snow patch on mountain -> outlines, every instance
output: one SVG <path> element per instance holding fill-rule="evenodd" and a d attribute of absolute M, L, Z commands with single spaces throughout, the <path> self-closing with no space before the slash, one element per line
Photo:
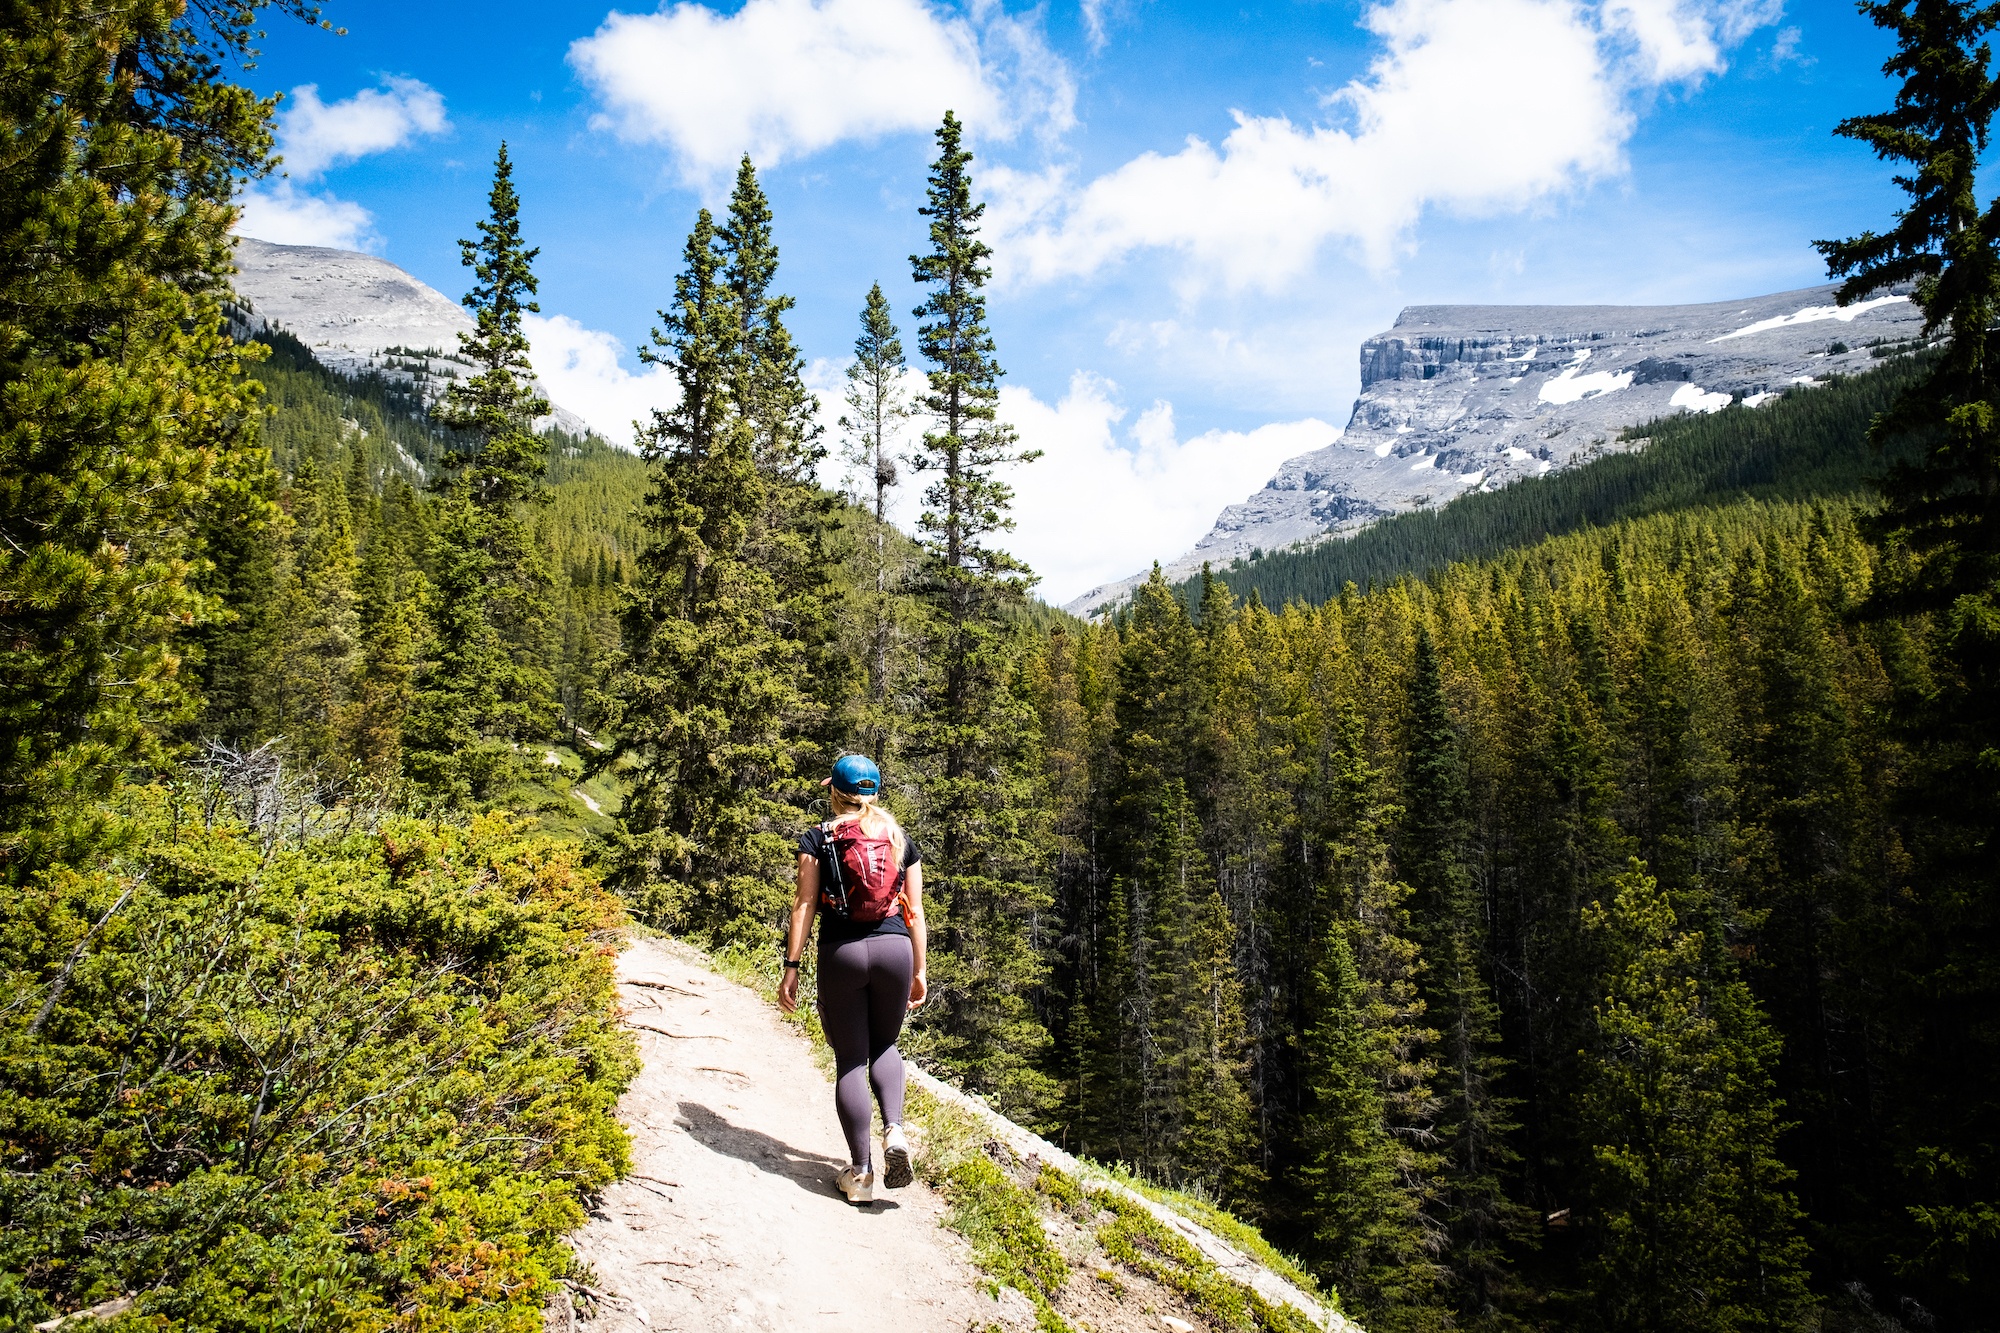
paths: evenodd
<path fill-rule="evenodd" d="M 1910 301 L 1907 295 L 1891 294 L 1843 307 L 1836 305 L 1809 306 L 1792 313 L 1764 319 L 1709 340 L 1713 343 L 1726 341 L 1775 329 L 1831 320 L 1851 323 L 1857 318 L 1871 310 L 1893 303 Z"/>

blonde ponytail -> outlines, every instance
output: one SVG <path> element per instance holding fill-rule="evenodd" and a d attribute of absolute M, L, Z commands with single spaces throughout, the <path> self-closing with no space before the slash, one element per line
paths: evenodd
<path fill-rule="evenodd" d="M 835 822 L 857 821 L 864 833 L 872 837 L 887 837 L 894 848 L 899 866 L 907 851 L 907 836 L 894 816 L 872 796 L 854 796 L 830 788 L 830 801 Z"/>

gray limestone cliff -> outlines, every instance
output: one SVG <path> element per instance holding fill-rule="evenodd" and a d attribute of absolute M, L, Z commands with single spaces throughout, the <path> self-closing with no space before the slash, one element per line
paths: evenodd
<path fill-rule="evenodd" d="M 1834 304 L 1834 286 L 1821 286 L 1742 300 L 1678 306 L 1416 306 L 1403 310 L 1392 329 L 1362 344 L 1361 390 L 1345 433 L 1325 447 L 1287 461 L 1261 491 L 1224 509 L 1205 538 L 1164 570 L 1171 580 L 1263 551 L 1353 534 L 1381 518 L 1547 473 L 1618 447 L 1623 429 L 1681 411 L 1717 411 L 1738 400 L 1752 409 L 1797 385 L 1870 368 L 1880 350 L 1909 345 L 1921 337 L 1921 315 L 1904 295 L 1889 292 L 1841 309 Z M 1118 605 L 1143 574 L 1091 590 L 1068 605 L 1085 615 Z"/>

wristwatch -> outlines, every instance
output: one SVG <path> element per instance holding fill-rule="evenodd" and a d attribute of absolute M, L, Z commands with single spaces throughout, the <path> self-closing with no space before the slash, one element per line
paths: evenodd
<path fill-rule="evenodd" d="M 786 959 L 783 965 L 785 969 L 800 969 L 802 964 L 800 960 L 796 960 Z"/>

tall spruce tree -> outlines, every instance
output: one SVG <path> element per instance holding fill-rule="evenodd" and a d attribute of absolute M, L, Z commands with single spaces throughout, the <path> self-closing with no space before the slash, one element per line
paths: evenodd
<path fill-rule="evenodd" d="M 1158 795 L 1153 841 L 1132 882 L 1149 885 L 1144 953 L 1134 964 L 1146 972 L 1144 1024 L 1127 1035 L 1139 1045 L 1141 1151 L 1134 1161 L 1154 1177 L 1174 1182 L 1199 1181 L 1227 1199 L 1252 1198 L 1257 1174 L 1249 1159 L 1249 1101 L 1245 1084 L 1243 1004 L 1233 956 L 1234 928 L 1209 868 L 1193 806 L 1181 781 L 1169 780 Z"/>
<path fill-rule="evenodd" d="M 1304 1211 L 1318 1268 L 1381 1329 L 1431 1329 L 1451 1326 L 1442 1287 L 1447 1239 L 1433 1213 L 1440 1191 L 1431 1049 L 1439 1035 L 1428 1026 L 1418 984 L 1423 960 L 1410 935 L 1406 906 L 1410 890 L 1390 876 L 1388 832 L 1397 810 L 1381 801 L 1381 776 L 1367 759 L 1360 712 L 1351 702 L 1338 706 L 1326 741 L 1325 806 L 1316 831 L 1322 870 L 1321 957 L 1302 1054 L 1309 1099 L 1299 1138 Z"/>
<path fill-rule="evenodd" d="M 782 719 L 786 734 L 823 751 L 829 748 L 848 673 L 835 667 L 835 605 L 826 540 L 837 498 L 818 487 L 815 472 L 825 453 L 817 420 L 818 400 L 803 383 L 804 361 L 783 318 L 796 302 L 773 289 L 779 264 L 770 206 L 748 154 L 741 160 L 727 218 L 716 234 L 721 280 L 730 293 L 737 321 L 729 391 L 733 409 L 751 432 L 754 462 L 760 474 L 762 507 L 750 531 L 744 554 L 771 578 L 776 602 L 770 625 L 790 643 L 795 659 L 795 715 Z M 792 793 L 800 804 L 818 792 L 810 787 Z"/>
<path fill-rule="evenodd" d="M 89 804 L 135 767 L 159 761 L 167 729 L 191 713 L 177 635 L 213 612 L 195 581 L 204 564 L 200 524 L 217 483 L 251 470 L 257 405 L 223 321 L 235 181 L 268 171 L 270 102 L 220 77 L 224 63 L 250 56 L 264 7 L 254 2 L 221 7 L 26 5 L 11 11 L 0 37 L 0 117 L 10 154 L 0 185 L 0 544 L 0 603 L 8 625 L 0 651 L 0 874 L 12 882 L 49 857 L 81 851 L 100 830 Z M 285 0 L 278 12 L 314 19 L 316 6 Z"/>
<path fill-rule="evenodd" d="M 354 528 L 344 485 L 310 458 L 304 460 L 287 493 L 274 613 L 285 629 L 274 641 L 270 672 L 273 706 L 268 722 L 271 733 L 283 736 L 295 764 L 337 776 L 346 766 L 345 741 L 349 723 L 348 702 L 353 678 L 362 666 Z"/>
<path fill-rule="evenodd" d="M 429 584 L 417 563 L 409 532 L 420 500 L 408 483 L 398 479 L 370 503 L 373 517 L 357 581 L 362 662 L 354 687 L 346 750 L 363 772 L 376 781 L 388 781 L 401 773 L 403 736 L 408 719 L 422 646 L 430 630 L 423 611 L 430 598 Z"/>
<path fill-rule="evenodd" d="M 910 413 L 902 381 L 907 369 L 899 332 L 879 283 L 874 283 L 860 315 L 861 331 L 854 345 L 855 359 L 847 369 L 846 412 L 838 422 L 847 436 L 842 454 L 865 488 L 860 497 L 869 502 L 875 526 L 867 538 L 872 586 L 862 594 L 866 641 L 867 700 L 856 710 L 864 749 L 880 757 L 889 754 L 897 715 L 892 700 L 892 659 L 900 637 L 895 592 L 897 570 L 893 569 L 887 519 L 888 499 L 899 477 L 893 451 L 900 426 Z"/>
<path fill-rule="evenodd" d="M 1590 1183 L 1591 1297 L 1604 1327 L 1617 1333 L 1695 1333 L 1800 1327 L 1809 1302 L 1796 1206 L 1786 1187 L 1794 1174 L 1776 1155 L 1782 1124 L 1769 1073 L 1779 1045 L 1718 940 L 1686 926 L 1674 904 L 1640 862 L 1616 880 L 1613 901 L 1588 908 L 1584 923 L 1605 948 L 1605 983 L 1583 1087 L 1583 1117 L 1594 1151 Z"/>
<path fill-rule="evenodd" d="M 529 507 L 546 502 L 546 446 L 534 424 L 551 409 L 534 384 L 523 317 L 538 310 L 533 262 L 539 253 L 522 242 L 511 160 L 504 141 L 498 149 L 486 218 L 478 224 L 479 239 L 460 241 L 463 263 L 474 270 L 476 283 L 463 302 L 476 319 L 474 332 L 460 334 L 461 352 L 477 369 L 471 377 L 450 383 L 436 419 L 460 433 L 469 448 L 446 453 L 433 560 L 439 571 L 435 658 L 418 698 L 411 745 L 413 774 L 429 788 L 456 798 L 482 797 L 517 766 L 510 756 L 521 741 L 552 736 L 556 727 L 550 574 L 528 518 Z"/>
<path fill-rule="evenodd" d="M 1101 1072 L 1091 1080 L 1104 1103 L 1086 1112 L 1102 1132 L 1111 1125 L 1130 1159 L 1171 1175 L 1179 1164 L 1170 1146 L 1177 1130 L 1161 1105 L 1161 1045 L 1182 1039 L 1168 1028 L 1187 1019 L 1180 1006 L 1161 1007 L 1160 985 L 1184 981 L 1179 970 L 1206 964 L 1181 953 L 1190 905 L 1206 897 L 1205 889 L 1189 895 L 1185 881 L 1192 872 L 1205 885 L 1211 876 L 1190 866 L 1199 839 L 1190 842 L 1189 824 L 1197 819 L 1187 791 L 1199 777 L 1201 642 L 1185 608 L 1156 567 L 1136 592 L 1120 634 L 1111 757 L 1101 824 L 1128 957 L 1117 960 L 1112 992 L 1100 998 L 1093 1030 Z M 1132 1063 L 1130 1078 L 1115 1072 Z"/>
<path fill-rule="evenodd" d="M 1444 1258 L 1461 1318 L 1470 1325 L 1496 1317 L 1510 1287 L 1505 1244 L 1524 1233 L 1531 1220 L 1523 1208 L 1507 1198 L 1503 1176 L 1516 1156 L 1510 1140 L 1509 1102 L 1495 1090 L 1504 1065 L 1499 1052 L 1498 1011 L 1487 976 L 1485 906 L 1471 868 L 1470 796 L 1457 734 L 1447 704 L 1439 655 L 1427 628 L 1419 628 L 1408 689 L 1401 813 L 1393 838 L 1397 877 L 1410 888 L 1410 929 L 1426 960 L 1420 986 L 1428 1021 L 1437 1032 L 1435 1089 L 1440 1107 L 1436 1130 L 1443 1162 L 1437 1211 L 1450 1243 Z"/>
<path fill-rule="evenodd" d="M 1914 442 L 1919 457 L 1890 466 L 1883 486 L 1887 503 L 1871 528 L 1899 558 L 1885 565 L 1868 609 L 1877 617 L 1914 612 L 1928 616 L 1940 650 L 1937 675 L 1908 690 L 1904 728 L 1918 761 L 1899 820 L 1911 867 L 1879 926 L 1889 955 L 1914 960 L 1884 974 L 1882 1003 L 1893 1008 L 1886 1083 L 1897 1088 L 1887 1134 L 1909 1193 L 1887 1231 L 1854 1248 L 1853 1257 L 1872 1280 L 1912 1291 L 1921 1304 L 1953 1318 L 1991 1307 L 1973 1279 L 2000 1261 L 2000 1148 L 1988 1128 L 2000 1114 L 2000 960 L 2000 844 L 2000 474 L 2000 197 L 1981 204 L 1977 177 L 2000 99 L 1989 38 L 2000 22 L 2000 4 L 1970 0 L 1869 0 L 1860 9 L 1897 40 L 1883 71 L 1899 83 L 1892 109 L 1843 121 L 1835 132 L 1864 143 L 1902 169 L 1895 179 L 1910 200 L 1887 231 L 1819 243 L 1846 304 L 1896 282 L 1909 282 L 1929 336 L 1945 341 L 1931 372 L 1874 425 L 1877 442 Z M 1943 1061 L 1953 1070 L 1946 1079 L 1920 1074 Z"/>
<path fill-rule="evenodd" d="M 623 616 L 624 649 L 607 685 L 607 725 L 615 739 L 610 759 L 630 758 L 633 773 L 612 880 L 642 920 L 712 941 L 763 942 L 775 927 L 786 898 L 782 874 L 790 862 L 790 812 L 776 792 L 794 773 L 785 724 L 799 712 L 796 653 L 775 624 L 782 604 L 775 579 L 755 558 L 753 540 L 766 513 L 766 473 L 758 467 L 755 428 L 733 396 L 743 378 L 743 324 L 710 213 L 703 209 L 686 244 L 673 298 L 641 359 L 673 370 L 681 399 L 670 411 L 657 410 L 640 443 L 654 474 L 640 515 L 647 536 Z"/>
<path fill-rule="evenodd" d="M 929 674 L 909 750 L 920 766 L 926 831 L 926 883 L 935 911 L 938 1052 L 953 1072 L 1006 1107 L 1032 1118 L 1053 1094 L 1053 1084 L 1040 1069 L 1048 1036 L 1029 1000 L 1047 972 L 1046 960 L 1030 945 L 1031 919 L 1051 901 L 1039 882 L 1024 824 L 1030 716 L 1007 690 L 1013 655 L 1007 615 L 1023 599 L 1031 577 L 1025 565 L 991 542 L 1011 525 L 1012 491 L 999 469 L 1035 458 L 996 417 L 999 376 L 983 295 L 991 250 L 977 235 L 984 205 L 974 202 L 961 124 L 946 112 L 921 214 L 929 219 L 930 250 L 912 257 L 914 279 L 930 291 L 916 313 L 929 390 L 917 404 L 933 424 L 909 459 L 913 470 L 930 478 L 919 523 L 925 554 L 916 590 L 930 614 L 922 650 Z"/>

